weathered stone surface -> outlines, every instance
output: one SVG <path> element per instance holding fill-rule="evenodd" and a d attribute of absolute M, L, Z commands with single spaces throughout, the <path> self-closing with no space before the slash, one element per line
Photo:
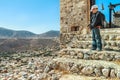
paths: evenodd
<path fill-rule="evenodd" d="M 85 53 L 84 54 L 84 59 L 90 59 L 90 58 L 89 54 Z"/>
<path fill-rule="evenodd" d="M 45 73 L 47 73 L 51 70 L 49 66 L 46 66 L 44 70 Z"/>
<path fill-rule="evenodd" d="M 120 18 L 119 14 L 120 16 L 120 11 L 116 12 L 117 15 L 114 15 L 113 21 L 116 26 L 119 27 L 120 27 Z"/>
<path fill-rule="evenodd" d="M 101 69 L 97 68 L 95 68 L 94 71 L 96 76 L 98 76 L 98 77 L 102 75 Z"/>
<path fill-rule="evenodd" d="M 59 80 L 59 77 L 61 76 L 56 75 L 58 74 L 53 74 L 51 80 Z"/>
<path fill-rule="evenodd" d="M 104 60 L 110 61 L 113 60 L 114 54 L 104 54 Z"/>
<path fill-rule="evenodd" d="M 118 60 L 119 62 L 120 58 L 119 52 L 115 51 L 99 51 L 101 52 L 94 51 L 87 49 L 66 49 L 62 52 L 61 53 L 65 52 L 64 55 L 61 55 L 64 57 L 78 59 L 92 60 L 99 60 L 112 61 Z M 70 54 L 71 53 L 73 54 Z"/>
<path fill-rule="evenodd" d="M 70 54 L 72 56 L 76 56 L 78 54 L 74 51 L 71 51 Z"/>
<path fill-rule="evenodd" d="M 104 35 L 103 39 L 105 40 L 109 40 L 109 35 Z"/>
<path fill-rule="evenodd" d="M 103 76 L 108 77 L 109 77 L 110 71 L 110 69 L 105 68 L 107 69 L 102 69 L 102 72 Z"/>
<path fill-rule="evenodd" d="M 78 56 L 77 54 L 78 58 L 83 59 L 84 55 L 83 53 L 79 52 L 78 51 Z"/>
<path fill-rule="evenodd" d="M 80 71 L 84 74 L 87 75 L 91 75 L 94 71 L 93 67 L 89 66 L 85 67 Z"/>
<path fill-rule="evenodd" d="M 120 42 L 117 44 L 119 49 L 120 49 Z"/>
<path fill-rule="evenodd" d="M 110 40 L 116 40 L 116 35 L 110 35 L 109 41 Z"/>
<path fill-rule="evenodd" d="M 104 57 L 104 54 L 102 53 L 96 53 L 92 55 L 92 58 L 98 60 L 102 59 L 103 61 Z"/>
<path fill-rule="evenodd" d="M 120 54 L 116 54 L 115 56 L 115 60 L 120 60 Z"/>
<path fill-rule="evenodd" d="M 89 24 L 89 20 L 88 16 L 89 18 L 89 13 L 86 11 L 89 11 L 89 7 L 91 6 L 85 6 L 90 4 L 89 3 L 87 0 L 68 1 L 70 0 L 64 1 L 61 0 L 61 4 L 60 2 L 61 8 L 60 10 L 61 14 L 61 22 L 60 20 L 61 27 L 61 40 L 64 42 L 62 43 L 67 42 L 68 44 L 69 40 L 70 42 L 72 38 L 69 36 L 64 37 L 63 34 L 64 33 L 83 34 L 87 34 L 88 32 L 88 30 L 87 25 Z M 83 24 L 80 24 L 84 22 L 87 22 Z M 74 47 L 73 45 L 72 47 Z"/>
<path fill-rule="evenodd" d="M 111 69 L 110 76 L 112 78 L 116 78 L 116 74 L 115 69 Z"/>
<path fill-rule="evenodd" d="M 117 78 L 119 78 L 120 80 L 120 72 L 117 73 Z"/>
<path fill-rule="evenodd" d="M 120 40 L 120 36 L 118 36 L 117 35 L 116 40 Z"/>
<path fill-rule="evenodd" d="M 64 71 L 65 70 L 69 70 L 70 69 L 69 65 L 68 67 L 66 63 L 59 63 L 59 69 Z"/>
<path fill-rule="evenodd" d="M 79 69 L 78 65 L 73 65 L 70 70 L 71 72 L 75 73 L 79 73 Z"/>

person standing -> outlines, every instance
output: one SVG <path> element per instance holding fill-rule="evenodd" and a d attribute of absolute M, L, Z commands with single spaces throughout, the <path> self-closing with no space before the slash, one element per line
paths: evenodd
<path fill-rule="evenodd" d="M 93 5 L 91 8 L 91 14 L 90 27 L 92 34 L 92 50 L 94 50 L 101 51 L 102 49 L 102 44 L 101 40 L 100 29 L 102 26 L 102 21 L 101 17 L 102 19 L 101 14 L 103 14 L 99 11 L 98 10 L 98 6 L 97 5 Z"/>

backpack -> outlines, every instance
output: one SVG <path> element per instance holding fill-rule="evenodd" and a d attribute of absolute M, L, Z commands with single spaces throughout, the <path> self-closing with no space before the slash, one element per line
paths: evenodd
<path fill-rule="evenodd" d="M 105 15 L 103 13 L 99 12 L 100 16 L 101 16 L 101 20 L 102 26 L 101 28 L 105 28 L 105 23 L 106 23 L 105 19 Z"/>

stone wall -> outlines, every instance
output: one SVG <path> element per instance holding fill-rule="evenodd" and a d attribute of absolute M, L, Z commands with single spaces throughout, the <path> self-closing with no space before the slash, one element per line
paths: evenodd
<path fill-rule="evenodd" d="M 61 34 L 61 49 L 90 49 L 91 48 L 92 38 L 91 33 L 86 35 L 78 35 L 75 33 L 76 34 L 70 33 L 64 33 L 66 34 Z M 120 34 L 119 36 L 120 32 L 120 28 L 113 28 L 115 29 L 111 28 L 113 29 L 104 29 L 99 31 L 101 31 L 101 35 L 102 39 L 103 49 L 113 50 L 117 50 L 120 51 Z"/>
<path fill-rule="evenodd" d="M 88 0 L 61 0 L 61 4 L 60 2 L 61 8 L 61 12 L 60 10 L 61 16 L 61 33 L 66 33 L 77 32 L 81 34 L 81 33 L 85 33 L 87 32 L 83 30 L 86 30 L 86 28 L 89 23 L 89 13 L 90 7 L 89 9 L 90 1 Z"/>
<path fill-rule="evenodd" d="M 112 19 L 114 19 L 113 22 L 114 20 L 114 25 L 117 25 L 115 26 L 120 27 L 120 11 L 115 13 L 117 14 L 113 16 L 115 17 Z"/>
<path fill-rule="evenodd" d="M 61 31 L 60 29 L 61 33 L 60 38 L 61 48 L 62 48 L 66 47 L 64 46 L 68 44 L 66 43 L 69 42 L 68 40 L 72 41 L 71 40 L 73 35 L 76 34 L 76 35 L 85 34 L 89 33 L 89 31 L 87 27 L 89 23 L 90 17 L 89 18 L 90 12 L 90 0 L 61 0 L 60 5 L 61 6 L 60 13 L 61 13 L 60 18 L 61 18 L 60 21 Z"/>
<path fill-rule="evenodd" d="M 89 79 L 92 80 L 108 80 L 110 79 L 103 79 L 105 76 L 106 78 L 110 77 L 112 78 L 111 80 L 118 80 L 120 79 L 120 73 L 120 69 L 119 71 L 120 66 L 117 65 L 109 62 L 101 61 L 103 62 L 97 61 L 90 61 L 86 60 L 88 61 L 83 60 L 69 59 L 63 58 L 59 58 L 54 60 L 56 63 L 57 67 L 59 67 L 59 70 L 62 71 L 66 71 L 72 74 L 81 75 L 90 76 L 94 76 L 101 77 L 102 75 L 102 79 Z M 114 78 L 115 78 L 118 77 L 119 79 L 113 79 Z M 92 63 L 92 65 L 89 64 Z M 86 78 L 85 80 L 87 80 Z"/>

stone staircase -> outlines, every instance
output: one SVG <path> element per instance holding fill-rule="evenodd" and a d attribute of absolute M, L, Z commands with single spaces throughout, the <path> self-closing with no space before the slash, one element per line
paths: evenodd
<path fill-rule="evenodd" d="M 114 30 L 110 29 L 104 29 L 106 30 L 102 29 L 101 31 L 101 34 L 103 46 L 103 49 L 111 50 L 120 51 L 120 29 L 116 28 L 118 29 L 112 29 Z M 92 38 L 91 33 L 87 35 L 79 35 L 67 33 L 67 35 L 65 32 L 64 36 L 65 35 L 64 37 L 66 42 L 69 42 L 66 44 L 66 48 L 79 48 L 84 49 L 91 48 L 91 46 Z M 68 39 L 71 38 L 73 39 Z"/>
<path fill-rule="evenodd" d="M 92 76 L 95 77 L 95 76 L 100 77 L 111 78 L 111 80 L 119 80 L 120 78 L 120 28 L 116 28 L 114 29 L 102 29 L 101 32 L 103 47 L 103 51 L 96 51 L 90 50 L 91 46 L 92 39 L 91 34 L 85 35 L 81 35 L 69 33 L 67 33 L 60 35 L 64 38 L 61 39 L 61 46 L 62 48 L 60 52 L 59 58 L 58 58 L 54 60 L 58 63 L 60 71 L 61 70 L 66 71 L 72 74 L 74 73 L 78 75 Z M 98 80 L 102 80 L 104 79 L 100 79 Z"/>

